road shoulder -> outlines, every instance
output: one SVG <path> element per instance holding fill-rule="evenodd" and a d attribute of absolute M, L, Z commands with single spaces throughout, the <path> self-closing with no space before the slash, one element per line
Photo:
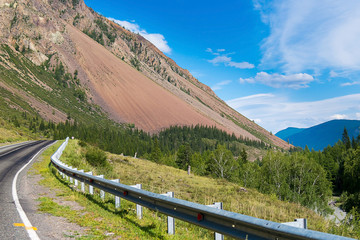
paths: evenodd
<path fill-rule="evenodd" d="M 80 237 L 84 235 L 85 229 L 74 223 L 69 222 L 67 219 L 38 211 L 40 203 L 39 199 L 44 197 L 53 199 L 54 202 L 63 203 L 64 205 L 64 202 L 54 191 L 40 183 L 43 178 L 40 174 L 36 173 L 36 171 L 33 167 L 33 164 L 38 162 L 43 161 L 43 156 L 39 155 L 34 161 L 23 173 L 18 180 L 20 182 L 18 192 L 20 202 L 23 208 L 34 227 L 37 227 L 37 233 L 41 239 L 72 239 Z M 82 207 L 74 203 L 67 205 L 72 209 L 77 209 Z"/>

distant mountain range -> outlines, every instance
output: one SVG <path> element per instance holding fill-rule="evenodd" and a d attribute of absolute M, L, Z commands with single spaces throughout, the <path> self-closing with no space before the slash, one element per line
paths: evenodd
<path fill-rule="evenodd" d="M 287 141 L 295 146 L 299 146 L 303 148 L 307 145 L 311 149 L 318 150 L 322 150 L 329 145 L 333 146 L 337 142 L 342 138 L 344 127 L 347 129 L 350 139 L 355 138 L 359 136 L 360 128 L 360 120 L 332 120 L 309 128 L 298 128 L 290 127 L 286 129 L 280 131 L 275 134 L 278 137 L 286 141 Z"/>

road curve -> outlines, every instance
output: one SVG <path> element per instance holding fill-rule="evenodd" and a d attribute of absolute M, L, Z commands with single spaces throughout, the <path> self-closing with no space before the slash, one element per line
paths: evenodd
<path fill-rule="evenodd" d="M 21 168 L 35 155 L 43 148 L 54 142 L 52 141 L 32 141 L 8 146 L 0 147 L 0 239 L 29 239 L 29 236 L 24 226 L 21 226 L 24 224 L 16 208 L 12 193 L 12 186 L 14 177 Z M 21 185 L 21 182 L 17 181 L 17 186 Z M 20 204 L 22 203 L 22 199 L 20 197 Z M 20 175 L 25 173 L 23 170 Z"/>

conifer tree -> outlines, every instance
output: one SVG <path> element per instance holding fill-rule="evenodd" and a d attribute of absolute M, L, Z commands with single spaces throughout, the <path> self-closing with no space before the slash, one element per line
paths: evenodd
<path fill-rule="evenodd" d="M 351 147 L 351 143 L 350 138 L 347 131 L 346 127 L 344 127 L 344 130 L 342 136 L 342 141 L 346 148 L 346 149 L 350 149 Z"/>
<path fill-rule="evenodd" d="M 157 162 L 159 162 L 161 158 L 162 153 L 161 152 L 159 145 L 158 140 L 156 137 L 154 140 L 153 150 L 152 148 L 151 156 L 151 160 Z"/>
<path fill-rule="evenodd" d="M 191 148 L 189 144 L 185 144 L 180 146 L 178 152 L 177 151 L 177 156 L 176 163 L 181 169 L 186 170 L 188 169 L 188 166 L 190 166 L 190 162 L 192 154 L 192 152 Z"/>

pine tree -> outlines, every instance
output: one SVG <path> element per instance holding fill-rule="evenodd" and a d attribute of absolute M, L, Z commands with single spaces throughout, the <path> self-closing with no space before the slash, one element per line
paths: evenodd
<path fill-rule="evenodd" d="M 177 151 L 177 156 L 176 163 L 181 169 L 186 170 L 188 169 L 188 166 L 190 166 L 190 162 L 192 154 L 192 152 L 191 148 L 189 144 L 185 144 L 180 146 L 178 152 Z"/>
<path fill-rule="evenodd" d="M 358 146 L 358 143 L 355 139 L 353 135 L 352 140 L 352 144 L 351 142 L 352 148 L 356 150 Z"/>
<path fill-rule="evenodd" d="M 152 161 L 159 162 L 161 158 L 162 153 L 161 152 L 158 141 L 157 137 L 156 139 L 155 137 L 153 147 L 150 158 L 151 158 Z"/>
<path fill-rule="evenodd" d="M 239 158 L 241 162 L 241 164 L 245 164 L 247 161 L 247 154 L 245 149 L 244 147 L 240 153 L 240 157 Z"/>
<path fill-rule="evenodd" d="M 342 136 L 342 141 L 346 148 L 346 149 L 350 149 L 351 147 L 351 143 L 346 127 L 344 127 L 344 130 Z"/>

